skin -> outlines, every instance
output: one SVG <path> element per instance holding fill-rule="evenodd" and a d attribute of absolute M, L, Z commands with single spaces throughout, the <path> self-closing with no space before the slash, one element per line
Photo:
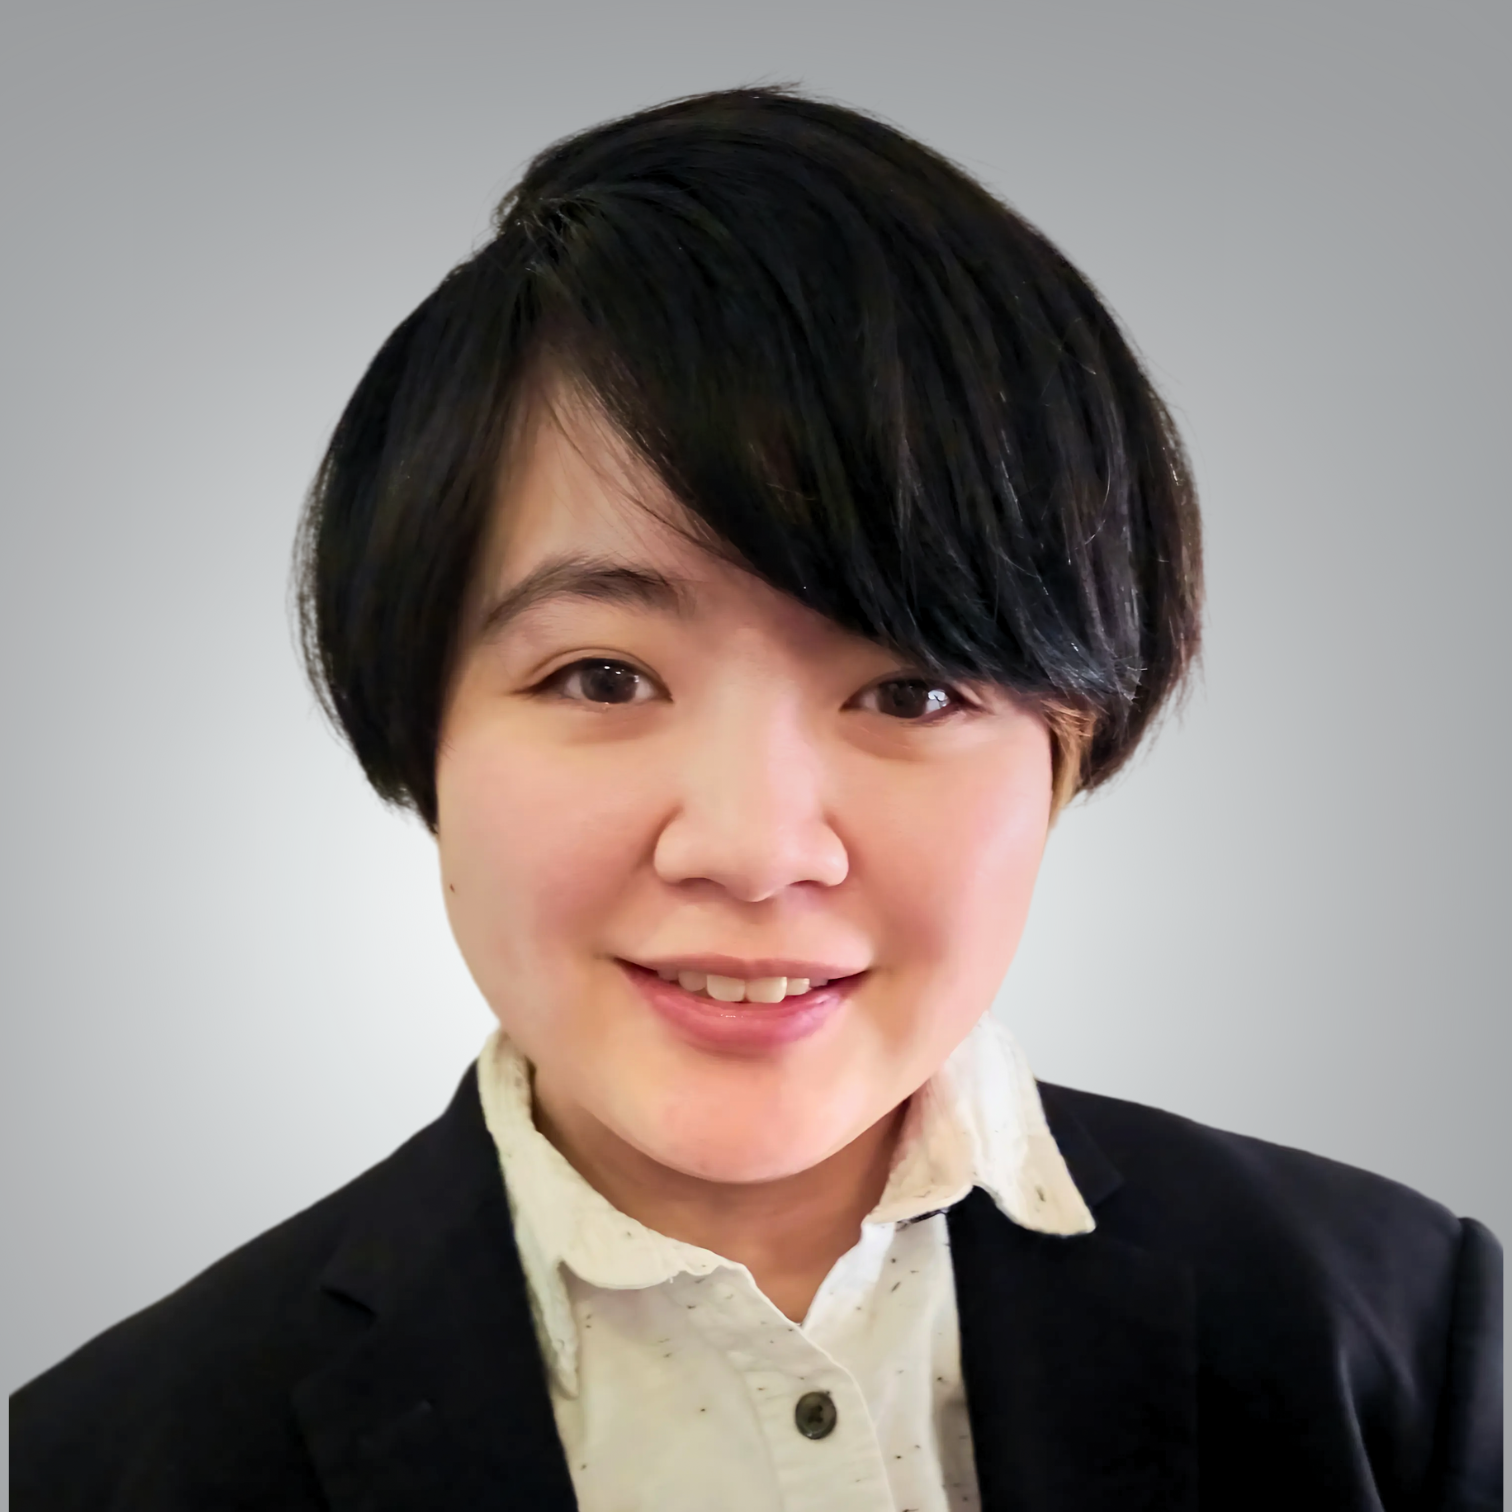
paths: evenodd
<path fill-rule="evenodd" d="M 648 1227 L 747 1264 L 765 1294 L 796 1321 L 881 1194 L 905 1105 L 988 1009 L 1021 936 L 1051 816 L 1051 743 L 1043 720 L 999 690 L 910 682 L 916 671 L 687 540 L 679 506 L 588 405 L 563 398 L 531 407 L 512 448 L 445 710 L 437 767 L 440 867 L 451 926 L 471 973 L 505 1030 L 532 1063 L 536 1125 L 599 1192 Z M 709 953 L 837 961 L 868 975 L 817 1033 L 767 1052 L 716 1052 L 690 1044 L 649 1007 L 617 963 Z M 533 570 L 561 555 L 592 556 L 682 581 L 679 607 L 556 596 L 492 624 L 489 611 Z M 571 671 L 583 657 L 625 664 L 623 673 Z"/>

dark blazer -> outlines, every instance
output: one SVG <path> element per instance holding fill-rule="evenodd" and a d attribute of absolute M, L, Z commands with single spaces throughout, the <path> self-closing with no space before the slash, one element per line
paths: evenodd
<path fill-rule="evenodd" d="M 979 1188 L 949 1211 L 967 1398 L 985 1512 L 1126 1512 L 1483 1509 L 1501 1506 L 1500 1250 L 1486 1229 L 1380 1177 L 1125 1102 L 1043 1086 L 1050 1124 L 1098 1224 L 1092 1235 L 1053 1238 L 1015 1227 Z M 336 1508 L 341 1512 L 565 1512 L 575 1504 L 535 1337 L 497 1160 L 470 1071 L 445 1115 L 355 1182 L 226 1258 L 168 1298 L 114 1327 L 12 1397 L 12 1487 L 15 1512 Z"/>

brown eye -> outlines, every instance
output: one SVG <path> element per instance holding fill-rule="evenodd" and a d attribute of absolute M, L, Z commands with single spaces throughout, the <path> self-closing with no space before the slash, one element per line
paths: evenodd
<path fill-rule="evenodd" d="M 892 717 L 910 721 L 924 721 L 960 706 L 962 701 L 951 687 L 921 678 L 897 678 L 878 684 L 871 691 L 875 694 L 877 710 Z"/>
<path fill-rule="evenodd" d="M 550 681 L 567 697 L 600 704 L 626 704 L 636 701 L 639 688 L 649 682 L 645 675 L 629 665 L 615 661 L 594 659 L 576 662 L 558 672 Z"/>

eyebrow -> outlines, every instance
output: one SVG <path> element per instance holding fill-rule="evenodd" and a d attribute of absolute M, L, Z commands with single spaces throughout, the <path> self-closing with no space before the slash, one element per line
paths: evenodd
<path fill-rule="evenodd" d="M 528 611 L 562 598 L 621 604 L 685 618 L 691 616 L 694 608 L 690 582 L 651 569 L 605 558 L 572 555 L 548 558 L 500 596 L 488 610 L 479 629 L 481 638 L 494 637 Z"/>

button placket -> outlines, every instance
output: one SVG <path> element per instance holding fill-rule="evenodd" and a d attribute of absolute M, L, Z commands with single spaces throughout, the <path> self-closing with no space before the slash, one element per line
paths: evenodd
<path fill-rule="evenodd" d="M 689 1288 L 685 1301 L 699 1304 L 685 1314 L 742 1377 L 771 1454 L 785 1512 L 849 1512 L 882 1504 L 889 1494 L 887 1474 L 864 1397 L 851 1375 L 802 1327 L 788 1319 L 743 1276 L 712 1277 Z M 821 1437 L 811 1437 L 798 1423 L 798 1402 L 817 1397 L 827 1402 L 833 1415 Z M 822 1426 L 830 1414 L 811 1403 L 804 1416 L 813 1428 Z"/>
<path fill-rule="evenodd" d="M 763 1392 L 766 1430 L 786 1512 L 855 1512 L 892 1503 L 888 1476 L 868 1410 L 857 1386 L 834 1366 L 793 1379 L 779 1399 Z"/>

